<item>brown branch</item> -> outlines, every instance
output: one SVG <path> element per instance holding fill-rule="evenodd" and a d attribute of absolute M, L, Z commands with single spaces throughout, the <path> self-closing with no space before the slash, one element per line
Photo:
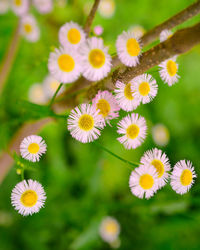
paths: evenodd
<path fill-rule="evenodd" d="M 100 0 L 95 0 L 91 10 L 88 16 L 85 24 L 84 29 L 87 34 L 88 35 L 89 35 L 91 26 L 97 10 L 100 2 Z"/>

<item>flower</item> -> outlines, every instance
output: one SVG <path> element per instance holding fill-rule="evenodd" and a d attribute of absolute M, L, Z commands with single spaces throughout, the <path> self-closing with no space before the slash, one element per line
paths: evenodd
<path fill-rule="evenodd" d="M 28 97 L 29 95 L 29 100 L 34 103 L 41 104 L 45 104 L 47 100 L 46 99 L 46 98 L 42 85 L 38 83 L 36 83 L 32 85 L 29 90 Z"/>
<path fill-rule="evenodd" d="M 10 6 L 10 2 L 7 0 L 0 0 L 0 14 L 4 14 L 9 10 Z"/>
<path fill-rule="evenodd" d="M 155 168 L 151 165 L 145 165 L 137 167 L 132 173 L 131 173 L 129 181 L 129 186 L 133 195 L 137 196 L 137 197 L 142 199 L 144 196 L 147 200 L 148 199 L 154 195 L 158 189 L 157 172 Z"/>
<path fill-rule="evenodd" d="M 170 137 L 169 131 L 167 127 L 165 125 L 161 124 L 155 124 L 157 125 L 153 126 L 152 131 L 152 136 L 155 143 L 160 146 L 164 146 L 168 144 Z"/>
<path fill-rule="evenodd" d="M 38 212 L 44 205 L 46 199 L 46 195 L 44 190 L 42 186 L 39 182 L 29 179 L 28 181 L 24 180 L 20 182 L 16 185 L 12 191 L 11 198 L 11 202 L 13 206 L 19 213 L 20 214 L 24 216 L 31 215 Z"/>
<path fill-rule="evenodd" d="M 168 171 L 170 171 L 171 167 L 170 166 L 169 160 L 165 153 L 164 153 L 160 150 L 156 148 L 152 149 L 154 150 L 149 150 L 146 152 L 144 154 L 140 161 L 141 165 L 147 166 L 151 165 L 156 169 L 158 177 L 158 184 L 159 188 L 163 187 L 166 183 L 168 179 L 169 176 Z"/>
<path fill-rule="evenodd" d="M 21 141 L 20 148 L 21 156 L 25 159 L 30 160 L 28 161 L 34 162 L 39 161 L 41 156 L 42 155 L 46 152 L 47 148 L 47 146 L 45 142 L 41 136 L 35 135 L 30 135 L 32 136 L 25 137 L 22 142 Z"/>
<path fill-rule="evenodd" d="M 140 38 L 144 35 L 146 31 L 145 31 L 144 27 L 143 27 L 140 25 L 134 25 L 130 27 L 129 30 L 129 31 L 133 32 L 136 37 Z"/>
<path fill-rule="evenodd" d="M 81 142 L 84 143 L 90 142 L 97 139 L 100 135 L 100 130 L 103 129 L 104 125 L 104 121 L 101 115 L 99 115 L 99 111 L 89 104 L 81 104 L 80 106 L 73 109 L 70 114 L 68 120 L 68 129 L 71 133 L 72 137 Z"/>
<path fill-rule="evenodd" d="M 31 42 L 35 42 L 39 40 L 40 35 L 40 31 L 37 24 L 36 20 L 33 15 L 27 14 L 29 15 L 25 15 L 21 18 L 20 27 L 21 34 L 29 41 Z"/>
<path fill-rule="evenodd" d="M 158 87 L 158 86 L 155 79 L 150 75 L 148 74 L 144 74 L 134 78 L 132 81 L 133 82 L 132 89 L 137 100 L 138 98 L 140 103 L 141 101 L 143 104 L 148 103 L 157 95 Z"/>
<path fill-rule="evenodd" d="M 46 77 L 43 82 L 43 88 L 45 95 L 48 99 L 52 97 L 53 97 L 53 96 L 58 88 L 60 84 L 60 82 L 56 80 L 53 76 L 50 75 L 46 76 Z M 64 88 L 61 87 L 61 88 L 58 93 L 59 93 L 59 94 L 63 92 Z"/>
<path fill-rule="evenodd" d="M 70 83 L 78 79 L 80 75 L 81 71 L 81 68 L 79 63 L 79 59 L 77 54 L 75 51 L 65 47 L 66 48 L 61 47 L 60 49 L 55 49 L 55 52 L 51 52 L 50 55 L 48 63 L 48 67 L 50 72 L 54 78 L 60 82 L 65 83 Z"/>
<path fill-rule="evenodd" d="M 43 14 L 50 13 L 52 11 L 53 7 L 53 1 L 51 0 L 33 0 L 33 3 L 35 7 L 38 11 L 39 13 Z"/>
<path fill-rule="evenodd" d="M 120 109 L 120 108 L 117 103 L 113 95 L 108 91 L 98 91 L 98 92 L 94 99 L 93 97 L 92 104 L 96 110 L 99 110 L 99 114 L 106 120 L 104 121 L 108 121 L 118 117 L 118 112 Z"/>
<path fill-rule="evenodd" d="M 102 35 L 102 34 L 104 30 L 102 26 L 100 25 L 96 25 L 93 30 L 95 35 L 99 36 Z"/>
<path fill-rule="evenodd" d="M 102 79 L 107 76 L 111 69 L 111 57 L 108 53 L 108 48 L 104 46 L 102 38 L 92 37 L 88 39 L 87 38 L 86 42 L 81 45 L 79 50 L 80 54 L 80 61 L 82 68 L 83 72 L 83 76 L 87 79 L 91 81 L 98 81 Z"/>
<path fill-rule="evenodd" d="M 128 149 L 134 149 L 141 145 L 143 142 L 146 136 L 146 132 L 147 128 L 145 119 L 137 114 L 132 113 L 131 115 L 128 115 L 125 117 L 119 122 L 117 126 L 118 128 L 117 132 L 120 134 L 123 134 L 123 136 L 119 137 L 118 140 L 120 143 L 124 144 L 125 148 Z"/>
<path fill-rule="evenodd" d="M 169 30 L 166 29 L 164 30 L 160 33 L 160 42 L 162 42 L 168 39 L 172 36 L 173 33 Z"/>
<path fill-rule="evenodd" d="M 102 17 L 106 18 L 110 18 L 114 15 L 115 9 L 115 1 L 113 0 L 101 0 L 99 6 L 99 12 Z"/>
<path fill-rule="evenodd" d="M 28 12 L 29 8 L 29 0 L 11 0 L 11 7 L 14 13 L 19 16 L 22 16 Z"/>
<path fill-rule="evenodd" d="M 116 241 L 119 235 L 120 231 L 120 226 L 118 222 L 115 218 L 108 216 L 104 218 L 103 219 L 100 225 L 99 232 L 102 239 L 106 242 L 111 243 Z"/>
<path fill-rule="evenodd" d="M 130 31 L 126 32 L 124 30 L 122 34 L 118 36 L 116 43 L 117 53 L 119 58 L 124 65 L 131 67 L 136 66 L 139 62 L 139 57 L 141 53 L 141 47 L 140 40 L 136 37 L 134 33 Z"/>
<path fill-rule="evenodd" d="M 198 177 L 197 176 L 194 170 L 194 168 L 191 162 L 190 161 L 182 160 L 175 164 L 173 171 L 171 175 L 171 186 L 173 190 L 177 193 L 182 195 L 183 194 L 187 193 L 193 184 L 194 182 L 194 178 Z"/>
<path fill-rule="evenodd" d="M 61 27 L 59 31 L 59 40 L 63 47 L 75 48 L 76 49 L 85 41 L 86 37 L 86 35 L 84 31 L 81 26 L 76 23 L 71 21 L 71 22 L 66 23 L 62 26 Z"/>
<path fill-rule="evenodd" d="M 136 109 L 140 103 L 139 99 L 133 94 L 134 92 L 132 91 L 133 87 L 133 82 L 131 81 L 127 84 L 125 84 L 122 82 L 118 80 L 116 83 L 115 90 L 114 88 L 115 95 L 116 101 L 117 99 L 118 104 L 123 110 L 128 111 L 132 111 Z"/>
<path fill-rule="evenodd" d="M 171 86 L 178 81 L 179 75 L 177 75 L 178 67 L 178 65 L 175 60 L 176 60 L 176 57 L 171 58 L 161 63 L 159 66 L 161 68 L 159 72 L 160 74 L 161 79 L 170 86 Z"/>

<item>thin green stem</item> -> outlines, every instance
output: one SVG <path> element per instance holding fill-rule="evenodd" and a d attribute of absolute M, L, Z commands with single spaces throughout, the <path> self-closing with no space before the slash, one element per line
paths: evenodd
<path fill-rule="evenodd" d="M 24 167 L 21 171 L 21 178 L 23 182 L 24 179 Z"/>
<path fill-rule="evenodd" d="M 138 167 L 139 165 L 139 163 L 131 162 L 119 156 L 103 146 L 97 142 L 94 142 L 95 146 L 96 145 L 103 150 L 108 153 L 120 160 L 127 164 L 132 165 L 130 166 Z"/>
<path fill-rule="evenodd" d="M 50 109 L 52 105 L 53 104 L 56 97 L 59 91 L 63 85 L 63 83 L 60 83 L 60 84 L 57 89 L 52 98 L 49 104 Z"/>

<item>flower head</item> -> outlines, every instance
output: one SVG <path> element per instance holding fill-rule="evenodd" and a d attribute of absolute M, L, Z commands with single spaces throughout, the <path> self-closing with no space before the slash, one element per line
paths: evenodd
<path fill-rule="evenodd" d="M 122 134 L 122 136 L 118 138 L 118 141 L 124 145 L 126 149 L 134 149 L 141 145 L 143 142 L 146 136 L 146 132 L 147 128 L 145 119 L 137 114 L 132 113 L 131 115 L 128 115 L 119 122 L 117 126 L 118 126 L 118 128 L 117 132 L 120 134 Z"/>
<path fill-rule="evenodd" d="M 99 12 L 102 17 L 106 18 L 110 18 L 114 15 L 115 9 L 115 1 L 113 0 L 101 0 L 99 6 Z"/>
<path fill-rule="evenodd" d="M 50 55 L 48 63 L 48 67 L 50 72 L 54 78 L 60 82 L 65 83 L 71 83 L 79 78 L 79 77 L 81 73 L 81 68 L 79 63 L 79 59 L 77 54 L 75 51 L 65 47 L 65 48 L 60 47 L 62 48 L 58 49 L 55 49 L 55 52 L 51 52 Z"/>
<path fill-rule="evenodd" d="M 93 30 L 95 35 L 100 36 L 101 36 L 104 30 L 102 26 L 100 25 L 96 25 Z"/>
<path fill-rule="evenodd" d="M 103 129 L 104 125 L 104 121 L 101 115 L 99 115 L 99 111 L 94 107 L 89 104 L 81 104 L 80 106 L 73 109 L 70 114 L 68 120 L 68 129 L 70 132 L 73 138 L 84 143 L 90 142 L 97 139 L 100 135 L 100 130 Z"/>
<path fill-rule="evenodd" d="M 40 35 L 40 31 L 35 18 L 32 15 L 28 14 L 29 15 L 24 15 L 21 19 L 20 27 L 21 33 L 27 40 L 31 42 L 35 42 L 39 40 Z"/>
<path fill-rule="evenodd" d="M 38 83 L 33 84 L 31 87 L 30 87 L 28 95 L 29 95 L 29 101 L 34 102 L 32 103 L 43 104 L 47 101 L 46 98 L 42 85 Z"/>
<path fill-rule="evenodd" d="M 11 0 L 11 7 L 14 13 L 18 16 L 22 16 L 28 12 L 29 8 L 29 0 Z"/>
<path fill-rule="evenodd" d="M 170 137 L 169 131 L 167 127 L 165 125 L 161 124 L 155 124 L 157 125 L 153 126 L 152 131 L 152 136 L 155 143 L 160 146 L 164 146 L 168 144 Z"/>
<path fill-rule="evenodd" d="M 102 221 L 100 225 L 99 232 L 102 239 L 106 242 L 110 243 L 114 242 L 118 238 L 120 231 L 120 226 L 118 222 L 115 218 L 108 216 L 107 215 Z"/>
<path fill-rule="evenodd" d="M 171 175 L 171 186 L 174 191 L 179 194 L 183 194 L 187 193 L 190 189 L 194 182 L 194 178 L 198 177 L 197 176 L 194 170 L 194 168 L 191 162 L 190 161 L 182 160 L 178 162 L 177 162 L 175 166 Z"/>
<path fill-rule="evenodd" d="M 111 69 L 111 57 L 108 53 L 108 48 L 104 46 L 102 38 L 92 37 L 88 39 L 87 38 L 86 42 L 81 45 L 79 50 L 80 54 L 80 60 L 83 72 L 83 76 L 87 79 L 91 81 L 98 81 L 102 79 L 107 76 Z"/>
<path fill-rule="evenodd" d="M 169 175 L 168 170 L 169 172 L 171 168 L 170 165 L 169 160 L 165 153 L 164 153 L 160 150 L 156 148 L 155 149 L 145 152 L 143 156 L 140 161 L 141 165 L 147 166 L 151 165 L 156 169 L 158 177 L 158 184 L 159 188 L 163 187 L 166 183 L 168 179 Z"/>
<path fill-rule="evenodd" d="M 153 196 L 156 191 L 158 190 L 157 173 L 156 169 L 151 165 L 143 165 L 141 166 L 134 169 L 136 170 L 132 171 L 129 181 L 129 186 L 133 195 L 137 196 L 139 198 L 143 198 L 144 196 L 147 200 L 148 199 Z"/>
<path fill-rule="evenodd" d="M 134 33 L 130 31 L 126 32 L 125 31 L 120 35 L 118 37 L 116 43 L 117 53 L 119 58 L 121 62 L 127 66 L 132 67 L 136 66 L 139 62 L 139 57 L 141 53 L 141 47 L 140 40 L 136 37 Z"/>
<path fill-rule="evenodd" d="M 11 202 L 13 206 L 19 213 L 20 214 L 25 216 L 30 215 L 34 214 L 32 213 L 37 213 L 44 205 L 46 199 L 46 195 L 44 190 L 42 186 L 39 182 L 29 179 L 28 181 L 24 180 L 17 184 L 13 190 L 12 191 L 11 198 Z"/>
<path fill-rule="evenodd" d="M 168 39 L 172 36 L 173 33 L 169 30 L 166 29 L 164 30 L 160 33 L 160 42 L 162 42 Z"/>
<path fill-rule="evenodd" d="M 5 13 L 9 10 L 10 6 L 10 2 L 7 0 L 0 0 L 0 14 L 4 14 Z"/>
<path fill-rule="evenodd" d="M 51 0 L 33 0 L 33 3 L 35 7 L 38 11 L 39 13 L 43 14 L 50 13 L 52 11 L 53 7 L 53 1 Z"/>
<path fill-rule="evenodd" d="M 143 27 L 140 25 L 134 25 L 130 27 L 129 30 L 129 31 L 133 32 L 136 37 L 140 38 L 144 35 L 146 31 L 145 31 L 144 27 Z"/>
<path fill-rule="evenodd" d="M 45 142 L 41 136 L 35 135 L 30 135 L 32 136 L 25 137 L 21 143 L 20 145 L 20 149 L 21 155 L 23 158 L 33 162 L 39 161 L 40 158 L 42 154 L 43 154 L 46 152 L 47 146 Z"/>
<path fill-rule="evenodd" d="M 44 79 L 43 85 L 43 89 L 45 94 L 45 97 L 46 95 L 48 99 L 52 97 L 56 91 L 60 84 L 60 82 L 56 80 L 53 76 L 49 75 Z M 63 92 L 64 88 L 61 88 L 58 93 L 59 93 L 59 94 Z"/>

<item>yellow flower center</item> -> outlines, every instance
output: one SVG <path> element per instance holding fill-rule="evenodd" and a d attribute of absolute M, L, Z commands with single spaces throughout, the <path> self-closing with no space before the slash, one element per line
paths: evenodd
<path fill-rule="evenodd" d="M 15 5 L 17 6 L 21 6 L 22 2 L 22 0 L 15 0 Z"/>
<path fill-rule="evenodd" d="M 105 63 L 105 55 L 103 51 L 99 49 L 93 49 L 89 54 L 89 61 L 91 65 L 95 68 L 101 68 Z"/>
<path fill-rule="evenodd" d="M 141 176 L 140 179 L 139 183 L 142 188 L 147 190 L 148 189 L 152 188 L 153 184 L 154 184 L 154 180 L 152 176 L 148 174 L 145 174 Z"/>
<path fill-rule="evenodd" d="M 132 38 L 128 39 L 126 46 L 127 47 L 127 51 L 130 56 L 138 56 L 140 52 L 141 51 L 140 46 L 136 39 Z"/>
<path fill-rule="evenodd" d="M 126 133 L 127 137 L 131 139 L 135 139 L 138 135 L 140 130 L 138 126 L 134 124 L 130 125 L 126 130 Z"/>
<path fill-rule="evenodd" d="M 38 198 L 38 196 L 36 192 L 32 190 L 28 190 L 24 192 L 21 197 L 21 203 L 26 207 L 30 207 L 34 206 L 37 202 Z"/>
<path fill-rule="evenodd" d="M 142 96 L 147 96 L 148 95 L 150 91 L 150 87 L 148 82 L 142 82 L 139 86 L 139 91 Z"/>
<path fill-rule="evenodd" d="M 94 120 L 92 116 L 87 114 L 83 114 L 79 119 L 79 122 L 78 122 L 80 129 L 85 130 L 83 131 L 88 131 L 92 129 L 94 126 Z"/>
<path fill-rule="evenodd" d="M 111 108 L 110 105 L 108 101 L 104 99 L 100 99 L 97 104 L 97 109 L 101 110 L 100 111 L 99 114 L 100 114 L 105 118 L 108 114 Z"/>
<path fill-rule="evenodd" d="M 105 227 L 106 232 L 111 233 L 109 234 L 113 234 L 117 233 L 117 230 L 118 228 L 115 222 L 111 221 L 110 222 L 109 221 Z"/>
<path fill-rule="evenodd" d="M 160 160 L 154 159 L 151 163 L 156 169 L 156 170 L 158 174 L 158 178 L 160 178 L 164 173 L 164 166 L 162 162 Z"/>
<path fill-rule="evenodd" d="M 29 24 L 24 24 L 24 29 L 26 33 L 30 33 L 32 30 L 32 26 Z"/>
<path fill-rule="evenodd" d="M 191 184 L 192 180 L 192 172 L 190 170 L 187 169 L 183 170 L 183 171 L 180 177 L 181 184 L 184 186 L 187 186 Z"/>
<path fill-rule="evenodd" d="M 52 81 L 50 84 L 50 88 L 55 91 L 56 91 L 59 85 L 59 82 L 57 81 Z"/>
<path fill-rule="evenodd" d="M 74 69 L 75 65 L 75 61 L 74 60 L 71 56 L 67 54 L 62 54 L 64 55 L 60 55 L 58 59 L 58 64 L 61 70 L 65 72 L 70 72 Z"/>
<path fill-rule="evenodd" d="M 124 96 L 129 100 L 133 100 L 134 99 L 132 90 L 131 89 L 131 83 L 129 83 L 125 86 L 124 91 Z"/>
<path fill-rule="evenodd" d="M 176 64 L 173 60 L 169 60 L 167 63 L 167 71 L 170 76 L 174 76 L 177 72 L 177 65 Z"/>
<path fill-rule="evenodd" d="M 80 42 L 81 38 L 81 36 L 80 31 L 75 28 L 73 28 L 69 30 L 67 36 L 70 43 L 74 44 L 78 44 Z"/>
<path fill-rule="evenodd" d="M 29 153 L 34 154 L 38 153 L 38 152 L 40 148 L 38 144 L 36 143 L 31 143 L 28 147 L 28 149 Z"/>

